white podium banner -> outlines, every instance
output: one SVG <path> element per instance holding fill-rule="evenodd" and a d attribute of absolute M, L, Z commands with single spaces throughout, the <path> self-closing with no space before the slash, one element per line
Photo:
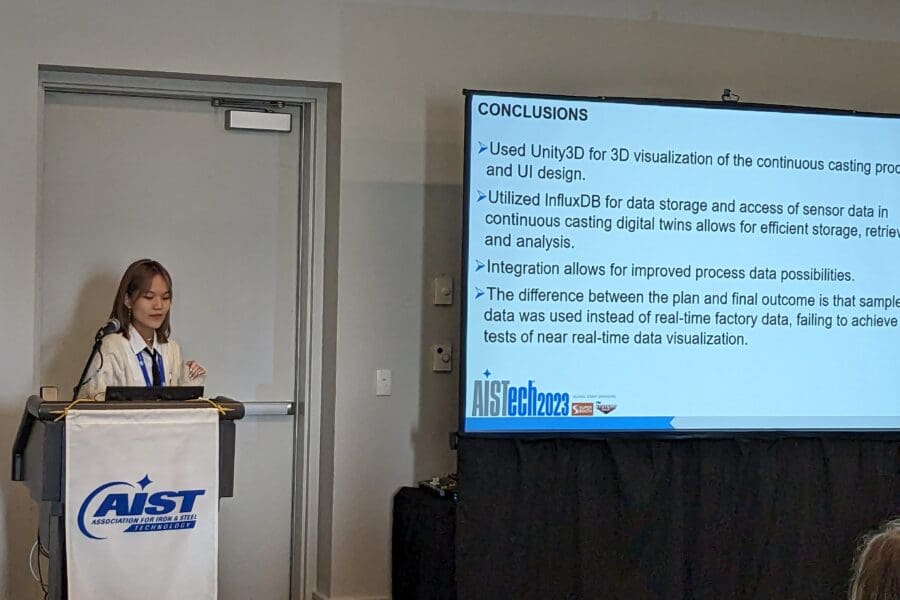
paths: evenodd
<path fill-rule="evenodd" d="M 211 408 L 189 409 L 129 410 L 70 410 L 66 419 L 66 545 L 69 600 L 215 599 L 217 595 L 218 533 L 218 412 Z"/>

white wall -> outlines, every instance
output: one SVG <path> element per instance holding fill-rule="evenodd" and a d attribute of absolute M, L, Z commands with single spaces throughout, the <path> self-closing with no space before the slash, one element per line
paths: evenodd
<path fill-rule="evenodd" d="M 374 4 L 463 9 L 477 11 L 576 16 L 639 21 L 656 21 L 680 24 L 725 27 L 838 38 L 895 41 L 898 35 L 896 25 L 900 19 L 900 4 L 877 0 L 856 0 L 849 2 L 838 0 L 747 0 L 740 2 L 716 0 L 558 0 L 551 2 L 544 0 L 364 0 Z"/>
<path fill-rule="evenodd" d="M 336 336 L 335 364 L 332 501 L 321 540 L 320 591 L 332 598 L 389 596 L 390 502 L 396 487 L 454 468 L 445 435 L 456 425 L 456 389 L 453 377 L 430 374 L 424 348 L 437 341 L 458 341 L 457 309 L 430 306 L 428 279 L 437 272 L 459 273 L 458 234 L 462 171 L 463 87 L 592 95 L 649 96 L 716 99 L 724 87 L 734 88 L 744 100 L 900 112 L 900 83 L 892 74 L 900 56 L 898 43 L 801 36 L 787 31 L 848 38 L 897 39 L 900 23 L 897 6 L 887 0 L 856 3 L 853 20 L 843 16 L 844 2 L 795 3 L 789 11 L 780 3 L 725 1 L 644 2 L 636 11 L 627 1 L 557 3 L 556 15 L 502 12 L 509 3 L 497 0 L 486 10 L 450 10 L 447 2 L 406 3 L 284 0 L 156 0 L 0 0 L 0 242 L 0 427 L 9 441 L 24 399 L 34 388 L 34 306 L 39 113 L 38 64 L 50 64 L 342 83 L 342 150 L 338 263 L 328 278 L 337 283 L 338 316 L 325 337 Z M 0 598 L 35 598 L 23 566 L 35 525 L 32 507 L 20 485 L 0 484 L 0 560 L 5 566 Z M 383 367 L 394 371 L 394 396 L 374 397 L 374 370 Z M 588 19 L 570 15 L 579 10 L 593 15 Z"/>

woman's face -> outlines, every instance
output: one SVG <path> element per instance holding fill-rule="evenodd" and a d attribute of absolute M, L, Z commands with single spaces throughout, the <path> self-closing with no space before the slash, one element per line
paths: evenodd
<path fill-rule="evenodd" d="M 157 274 L 153 278 L 149 289 L 144 293 L 131 300 L 132 322 L 142 335 L 149 335 L 161 326 L 171 307 L 171 294 L 164 278 Z"/>

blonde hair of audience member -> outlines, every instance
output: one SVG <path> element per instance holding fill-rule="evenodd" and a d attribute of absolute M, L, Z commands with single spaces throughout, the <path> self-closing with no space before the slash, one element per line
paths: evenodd
<path fill-rule="evenodd" d="M 900 600 L 900 518 L 887 523 L 874 533 L 866 536 L 860 545 L 853 567 L 853 575 L 849 591 L 849 600 Z"/>

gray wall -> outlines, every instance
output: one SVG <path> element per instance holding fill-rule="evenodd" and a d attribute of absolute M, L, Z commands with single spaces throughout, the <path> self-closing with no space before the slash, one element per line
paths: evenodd
<path fill-rule="evenodd" d="M 0 137 L 0 345 L 0 427 L 9 441 L 23 401 L 35 386 L 35 259 L 40 240 L 35 217 L 40 174 L 38 64 L 50 64 L 342 83 L 340 202 L 338 261 L 326 278 L 337 286 L 337 316 L 325 336 L 336 341 L 334 391 L 326 416 L 333 429 L 322 437 L 335 448 L 320 541 L 320 591 L 332 598 L 388 597 L 390 500 L 398 486 L 454 468 L 454 457 L 446 448 L 446 432 L 455 428 L 455 378 L 431 374 L 423 351 L 433 342 L 457 339 L 457 312 L 429 305 L 429 278 L 439 272 L 458 274 L 459 205 L 462 174 L 463 87 L 591 95 L 649 96 L 714 99 L 728 86 L 750 101 L 900 112 L 900 84 L 892 74 L 900 56 L 898 7 L 887 0 L 852 3 L 854 17 L 843 14 L 846 3 L 794 2 L 789 10 L 772 1 L 591 2 L 571 0 L 554 4 L 554 14 L 538 14 L 542 3 L 531 0 L 535 13 L 503 13 L 501 0 L 491 10 L 449 9 L 450 2 L 408 2 L 403 6 L 381 2 L 245 0 L 122 0 L 0 0 L 0 106 L 3 128 Z M 34 598 L 23 562 L 35 528 L 33 509 L 20 485 L 0 481 L 0 562 L 5 565 L 0 598 Z M 393 369 L 394 396 L 374 397 L 374 369 Z"/>

